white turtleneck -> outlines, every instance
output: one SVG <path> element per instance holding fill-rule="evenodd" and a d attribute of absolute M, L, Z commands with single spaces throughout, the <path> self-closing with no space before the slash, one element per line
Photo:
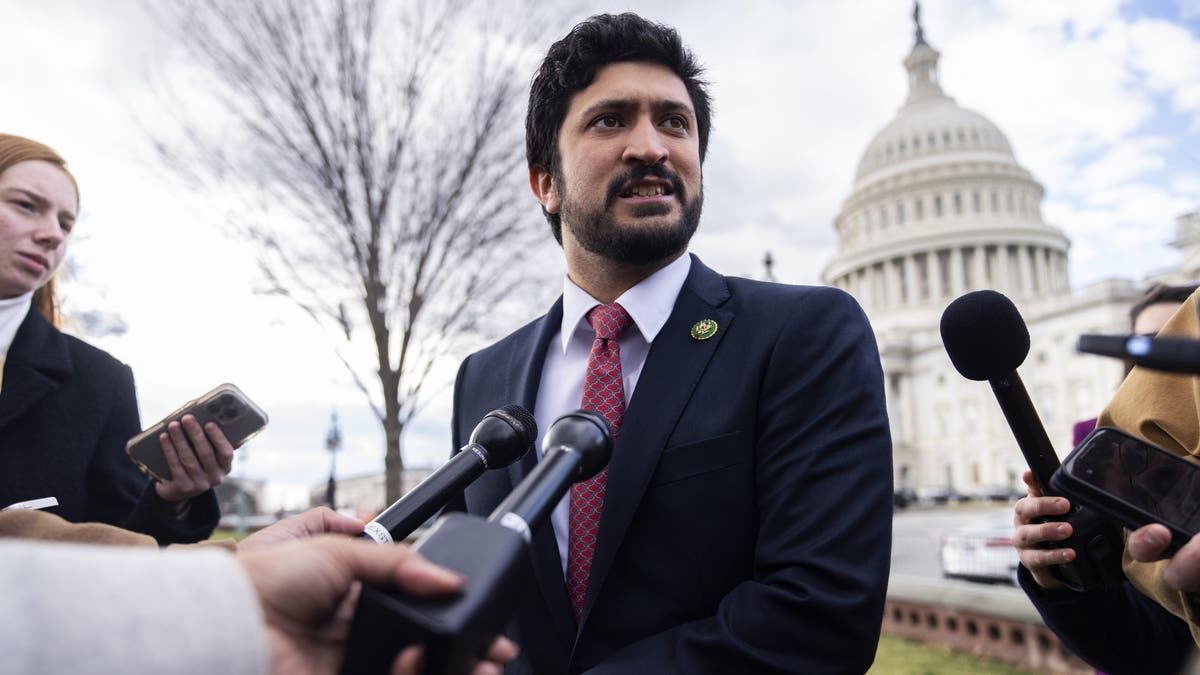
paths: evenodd
<path fill-rule="evenodd" d="M 0 374 L 8 351 L 20 326 L 30 310 L 33 292 L 31 292 L 12 298 L 0 299 Z"/>

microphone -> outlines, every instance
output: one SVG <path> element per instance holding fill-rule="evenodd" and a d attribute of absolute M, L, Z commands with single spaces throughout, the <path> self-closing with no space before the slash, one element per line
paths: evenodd
<path fill-rule="evenodd" d="M 578 410 L 560 417 L 552 424 L 543 440 L 543 457 L 536 467 L 492 513 L 487 520 L 521 533 L 528 542 L 531 538 L 530 525 L 536 526 L 548 519 L 549 515 L 573 483 L 589 479 L 605 467 L 611 455 L 612 439 L 607 420 L 593 411 Z"/>
<path fill-rule="evenodd" d="M 1085 334 L 1080 336 L 1077 345 L 1077 351 L 1104 356 L 1126 359 L 1139 366 L 1156 370 L 1193 375 L 1200 374 L 1200 340 L 1175 336 L 1156 337 L 1144 335 L 1132 335 L 1128 336 Z"/>
<path fill-rule="evenodd" d="M 1016 307 L 1009 298 L 991 289 L 967 293 L 953 301 L 942 313 L 940 330 L 944 346 L 956 370 L 967 379 L 989 382 L 1008 424 L 1042 494 L 1048 496 L 1054 494 L 1049 489 L 1051 477 L 1061 464 L 1017 371 L 1028 353 L 1031 344 L 1027 326 Z M 1051 566 L 1052 573 L 1071 589 L 1080 590 L 1113 585 L 1123 578 L 1120 561 L 1123 545 L 1118 527 L 1073 502 L 1070 512 L 1064 516 L 1048 517 L 1042 520 L 1069 521 L 1073 529 L 1072 537 L 1046 548 L 1071 547 L 1077 551 L 1076 560 L 1068 564 Z"/>
<path fill-rule="evenodd" d="M 612 453 L 612 438 L 607 421 L 595 412 L 580 410 L 559 417 L 548 429 L 543 440 L 543 459 L 485 519 L 461 513 L 444 514 L 412 548 L 430 561 L 464 575 L 468 582 L 458 596 L 437 598 L 409 597 L 396 591 L 363 584 L 344 653 L 341 675 L 387 673 L 399 650 L 412 643 L 424 644 L 426 675 L 462 675 L 469 671 L 486 645 L 505 628 L 532 577 L 531 548 L 532 531 L 539 528 L 573 483 L 592 477 L 606 466 Z"/>
<path fill-rule="evenodd" d="M 446 504 L 454 494 L 460 491 L 489 469 L 508 466 L 525 454 L 537 437 L 537 424 L 531 413 L 521 406 L 513 404 L 488 412 L 472 431 L 468 444 L 419 484 L 364 526 L 364 530 L 358 537 L 386 544 L 402 541 Z"/>
<path fill-rule="evenodd" d="M 1060 462 L 1016 369 L 1022 364 L 1030 348 L 1030 338 L 1026 324 L 1012 301 L 1002 294 L 988 289 L 965 294 L 954 301 L 944 311 L 939 325 L 944 346 L 955 369 L 968 380 L 988 381 L 1042 494 L 1048 494 L 1050 476 L 1060 467 Z"/>

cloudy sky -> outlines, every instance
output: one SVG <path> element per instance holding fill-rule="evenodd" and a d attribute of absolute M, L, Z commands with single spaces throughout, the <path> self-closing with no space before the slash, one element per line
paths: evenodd
<path fill-rule="evenodd" d="M 147 113 L 147 82 L 156 65 L 176 53 L 134 0 L 1 0 L 0 130 L 41 139 L 65 155 L 81 183 L 83 212 L 71 254 L 78 272 L 68 287 L 68 306 L 115 311 L 127 325 L 126 333 L 92 340 L 134 367 L 145 424 L 222 381 L 236 382 L 268 411 L 273 423 L 248 448 L 236 471 L 272 481 L 278 495 L 295 496 L 327 476 L 329 460 L 323 442 L 331 411 L 337 410 L 346 427 L 338 474 L 357 474 L 382 469 L 382 434 L 321 333 L 303 315 L 279 301 L 254 295 L 254 253 L 223 232 L 220 207 L 166 179 L 150 149 L 143 129 L 167 122 Z M 1171 247 L 1176 216 L 1200 205 L 1200 0 L 925 0 L 922 9 L 926 39 L 941 52 L 941 84 L 960 104 L 987 115 L 1009 136 L 1018 160 L 1046 187 L 1045 216 L 1072 238 L 1071 281 L 1078 288 L 1110 276 L 1140 279 L 1178 259 Z M 905 100 L 906 80 L 901 61 L 912 46 L 911 4 L 905 0 L 748 0 L 732 10 L 727 2 L 580 3 L 588 12 L 633 10 L 676 27 L 707 67 L 717 110 L 706 172 L 706 213 L 692 250 L 725 273 L 760 276 L 764 252 L 770 249 L 781 281 L 813 284 L 836 247 L 831 224 L 849 190 L 859 155 Z M 449 451 L 449 401 L 445 393 L 432 399 L 407 438 L 407 462 L 434 466 Z M 446 393 L 456 363 L 440 371 Z M 546 298 L 530 299 L 530 317 Z"/>

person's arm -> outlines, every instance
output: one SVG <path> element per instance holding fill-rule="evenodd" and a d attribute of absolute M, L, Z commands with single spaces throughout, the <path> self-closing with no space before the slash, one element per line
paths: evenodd
<path fill-rule="evenodd" d="M 872 663 L 880 632 L 890 561 L 892 513 L 892 463 L 880 360 L 871 330 L 859 306 L 840 291 L 822 290 L 805 296 L 802 304 L 789 308 L 795 318 L 781 329 L 758 401 L 756 464 L 759 529 L 752 576 L 721 599 L 716 615 L 688 622 L 618 650 L 588 673 L 863 673 Z"/>
<path fill-rule="evenodd" d="M 330 536 L 288 542 L 232 556 L 223 551 L 191 549 L 178 551 L 23 542 L 0 542 L 0 622 L 0 641 L 6 669 L 24 673 L 62 673 L 154 672 L 167 675 L 191 673 L 319 675 L 338 673 L 353 610 L 357 582 L 394 587 L 417 596 L 445 595 L 461 589 L 462 578 L 428 562 L 404 546 L 385 546 Z M 499 638 L 474 670 L 473 675 L 498 675 L 500 664 L 516 656 L 516 646 Z M 420 646 L 405 650 L 396 661 L 393 674 L 417 673 Z"/>
<path fill-rule="evenodd" d="M 253 588 L 233 557 L 221 551 L 192 551 L 172 555 L 159 549 L 0 541 L 0 618 L 5 670 L 23 673 L 187 673 L 258 674 L 264 672 L 267 660 L 265 633 Z"/>
<path fill-rule="evenodd" d="M 162 499 L 154 482 L 146 477 L 126 455 L 124 449 L 128 440 L 141 431 L 132 371 L 122 364 L 117 371 L 106 424 L 97 442 L 97 450 L 88 474 L 88 495 L 91 520 L 112 524 L 154 537 L 160 545 L 201 541 L 209 537 L 219 520 L 220 512 L 215 492 L 208 489 L 191 498 L 183 505 Z"/>
<path fill-rule="evenodd" d="M 1094 667 L 1111 675 L 1138 675 L 1148 673 L 1176 673 L 1192 651 L 1192 641 L 1187 624 L 1125 582 L 1112 589 L 1099 589 L 1081 593 L 1066 589 L 1049 571 L 1052 567 L 1075 559 L 1076 552 L 1071 548 L 1049 549 L 1039 547 L 1044 542 L 1062 541 L 1071 535 L 1070 523 L 1034 521 L 1043 516 L 1065 514 L 1071 506 L 1064 497 L 1043 497 L 1030 471 L 1022 476 L 1030 493 L 1014 506 L 1014 545 L 1021 560 L 1017 581 L 1045 622 L 1069 650 Z"/>

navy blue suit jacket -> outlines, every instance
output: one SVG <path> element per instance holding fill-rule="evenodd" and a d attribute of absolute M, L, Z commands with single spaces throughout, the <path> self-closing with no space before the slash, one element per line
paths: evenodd
<path fill-rule="evenodd" d="M 723 277 L 693 258 L 692 267 L 669 319 L 653 343 L 615 444 L 587 598 L 578 627 L 570 611 L 553 531 L 547 522 L 535 530 L 532 555 L 537 587 L 527 590 L 511 632 L 524 651 L 509 673 L 862 673 L 874 658 L 882 616 L 890 558 L 892 481 L 891 450 L 878 351 L 867 320 L 853 299 L 837 289 L 781 285 Z M 460 448 L 484 413 L 508 403 L 534 406 L 547 344 L 561 326 L 561 299 L 547 314 L 463 362 L 455 388 L 454 444 Z M 487 515 L 536 464 L 532 453 L 506 470 L 490 471 L 465 492 L 465 509 Z M 690 326 L 704 318 L 717 321 L 717 335 L 703 341 L 690 338 Z"/>
<path fill-rule="evenodd" d="M 32 499 L 55 497 L 60 505 L 47 510 L 73 522 L 103 522 L 154 536 L 160 544 L 198 541 L 210 537 L 220 515 L 214 491 L 194 498 L 184 518 L 177 518 L 172 508 L 158 497 L 151 483 L 123 452 L 126 441 L 140 431 L 132 371 L 105 352 L 61 332 L 49 324 L 35 308 L 31 310 L 19 328 L 5 360 L 0 390 L 0 507 Z"/>

